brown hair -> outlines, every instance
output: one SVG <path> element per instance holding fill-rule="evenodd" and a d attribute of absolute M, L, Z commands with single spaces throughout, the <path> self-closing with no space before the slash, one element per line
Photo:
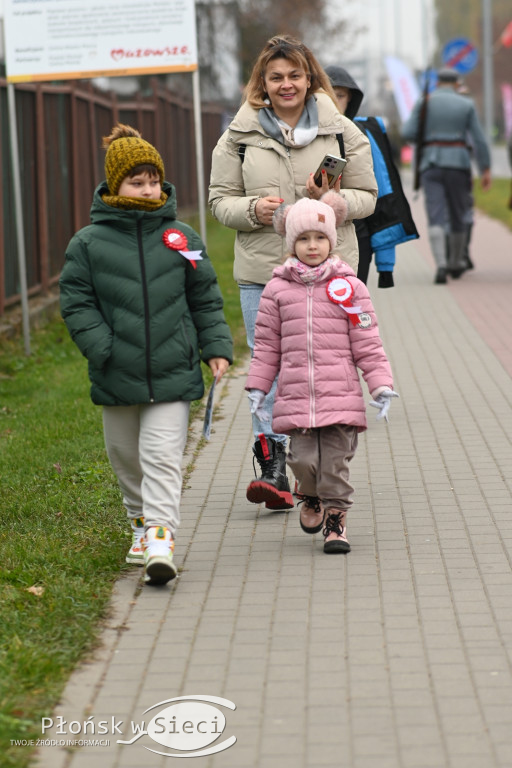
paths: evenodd
<path fill-rule="evenodd" d="M 286 35 L 280 35 L 270 38 L 260 53 L 254 65 L 244 93 L 244 100 L 248 101 L 251 106 L 258 109 L 268 106 L 265 102 L 266 95 L 264 83 L 265 74 L 270 61 L 279 58 L 285 59 L 307 73 L 310 80 L 310 85 L 306 93 L 306 101 L 312 93 L 322 91 L 329 95 L 336 106 L 338 106 L 336 97 L 328 77 L 316 58 L 308 47 L 292 36 Z"/>

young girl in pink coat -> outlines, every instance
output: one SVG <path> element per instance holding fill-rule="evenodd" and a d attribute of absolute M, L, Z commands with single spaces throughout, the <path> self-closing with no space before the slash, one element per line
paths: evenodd
<path fill-rule="evenodd" d="M 305 198 L 290 206 L 283 205 L 274 213 L 274 229 L 285 237 L 289 255 L 285 263 L 274 270 L 273 277 L 263 290 L 256 322 L 255 347 L 246 385 L 253 412 L 261 419 L 270 419 L 263 409 L 264 397 L 279 372 L 272 422 L 273 431 L 291 435 L 286 461 L 297 479 L 301 500 L 300 525 L 306 533 L 313 534 L 323 529 L 325 553 L 350 552 L 346 529 L 346 514 L 351 505 L 352 486 L 349 481 L 349 464 L 356 451 L 359 433 L 367 428 L 364 400 L 357 369 L 361 370 L 373 399 L 370 404 L 380 409 L 376 419 L 387 419 L 391 398 L 399 396 L 393 390 L 392 372 L 379 335 L 376 315 L 367 288 L 334 250 L 336 246 L 337 229 L 347 216 L 347 203 L 340 195 L 329 191 L 319 201 Z"/>

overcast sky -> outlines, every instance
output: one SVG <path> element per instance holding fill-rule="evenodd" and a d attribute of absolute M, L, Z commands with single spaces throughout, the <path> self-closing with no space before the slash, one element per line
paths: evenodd
<path fill-rule="evenodd" d="M 345 53 L 351 58 L 363 57 L 369 53 L 373 56 L 378 55 L 393 55 L 406 60 L 414 68 L 424 68 L 426 62 L 424 58 L 430 56 L 435 44 L 434 31 L 433 0 L 345 0 L 342 5 L 338 0 L 331 0 L 332 8 L 337 17 L 352 19 L 358 27 L 367 26 L 367 31 L 362 33 L 355 39 L 353 47 Z"/>
<path fill-rule="evenodd" d="M 368 56 L 373 57 L 386 54 L 398 56 L 405 59 L 412 67 L 421 68 L 425 66 L 425 49 L 430 54 L 434 46 L 433 29 L 433 0 L 330 0 L 332 12 L 335 17 L 351 19 L 358 27 L 365 26 L 369 29 L 356 38 L 352 47 L 346 51 L 346 57 L 351 59 Z M 326 55 L 322 56 L 322 61 L 338 62 L 340 51 L 335 51 L 332 57 Z M 0 0 L 0 15 L 3 15 L 4 1 Z"/>

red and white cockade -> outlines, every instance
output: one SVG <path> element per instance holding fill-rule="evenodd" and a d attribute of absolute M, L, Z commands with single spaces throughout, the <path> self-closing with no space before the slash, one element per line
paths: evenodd
<path fill-rule="evenodd" d="M 191 262 L 194 269 L 198 268 L 195 261 L 202 260 L 201 251 L 190 251 L 188 248 L 188 242 L 184 233 L 179 230 L 170 228 L 163 233 L 162 239 L 164 243 L 169 249 L 178 251 L 182 255 Z"/>
<path fill-rule="evenodd" d="M 340 305 L 349 316 L 350 320 L 355 327 L 360 323 L 359 315 L 362 310 L 361 306 L 353 306 L 352 299 L 354 293 L 354 289 L 348 279 L 341 277 L 335 277 L 329 281 L 326 287 L 328 298 L 334 303 Z"/>

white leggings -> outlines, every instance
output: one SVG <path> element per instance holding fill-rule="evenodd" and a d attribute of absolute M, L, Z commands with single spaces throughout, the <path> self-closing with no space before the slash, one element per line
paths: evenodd
<path fill-rule="evenodd" d="M 123 502 L 129 518 L 144 517 L 146 527 L 161 525 L 169 528 L 173 537 L 180 523 L 180 502 L 182 482 L 182 461 L 188 430 L 189 402 L 177 401 L 176 402 L 127 406 L 103 406 L 103 421 L 106 450 L 123 495 Z"/>

